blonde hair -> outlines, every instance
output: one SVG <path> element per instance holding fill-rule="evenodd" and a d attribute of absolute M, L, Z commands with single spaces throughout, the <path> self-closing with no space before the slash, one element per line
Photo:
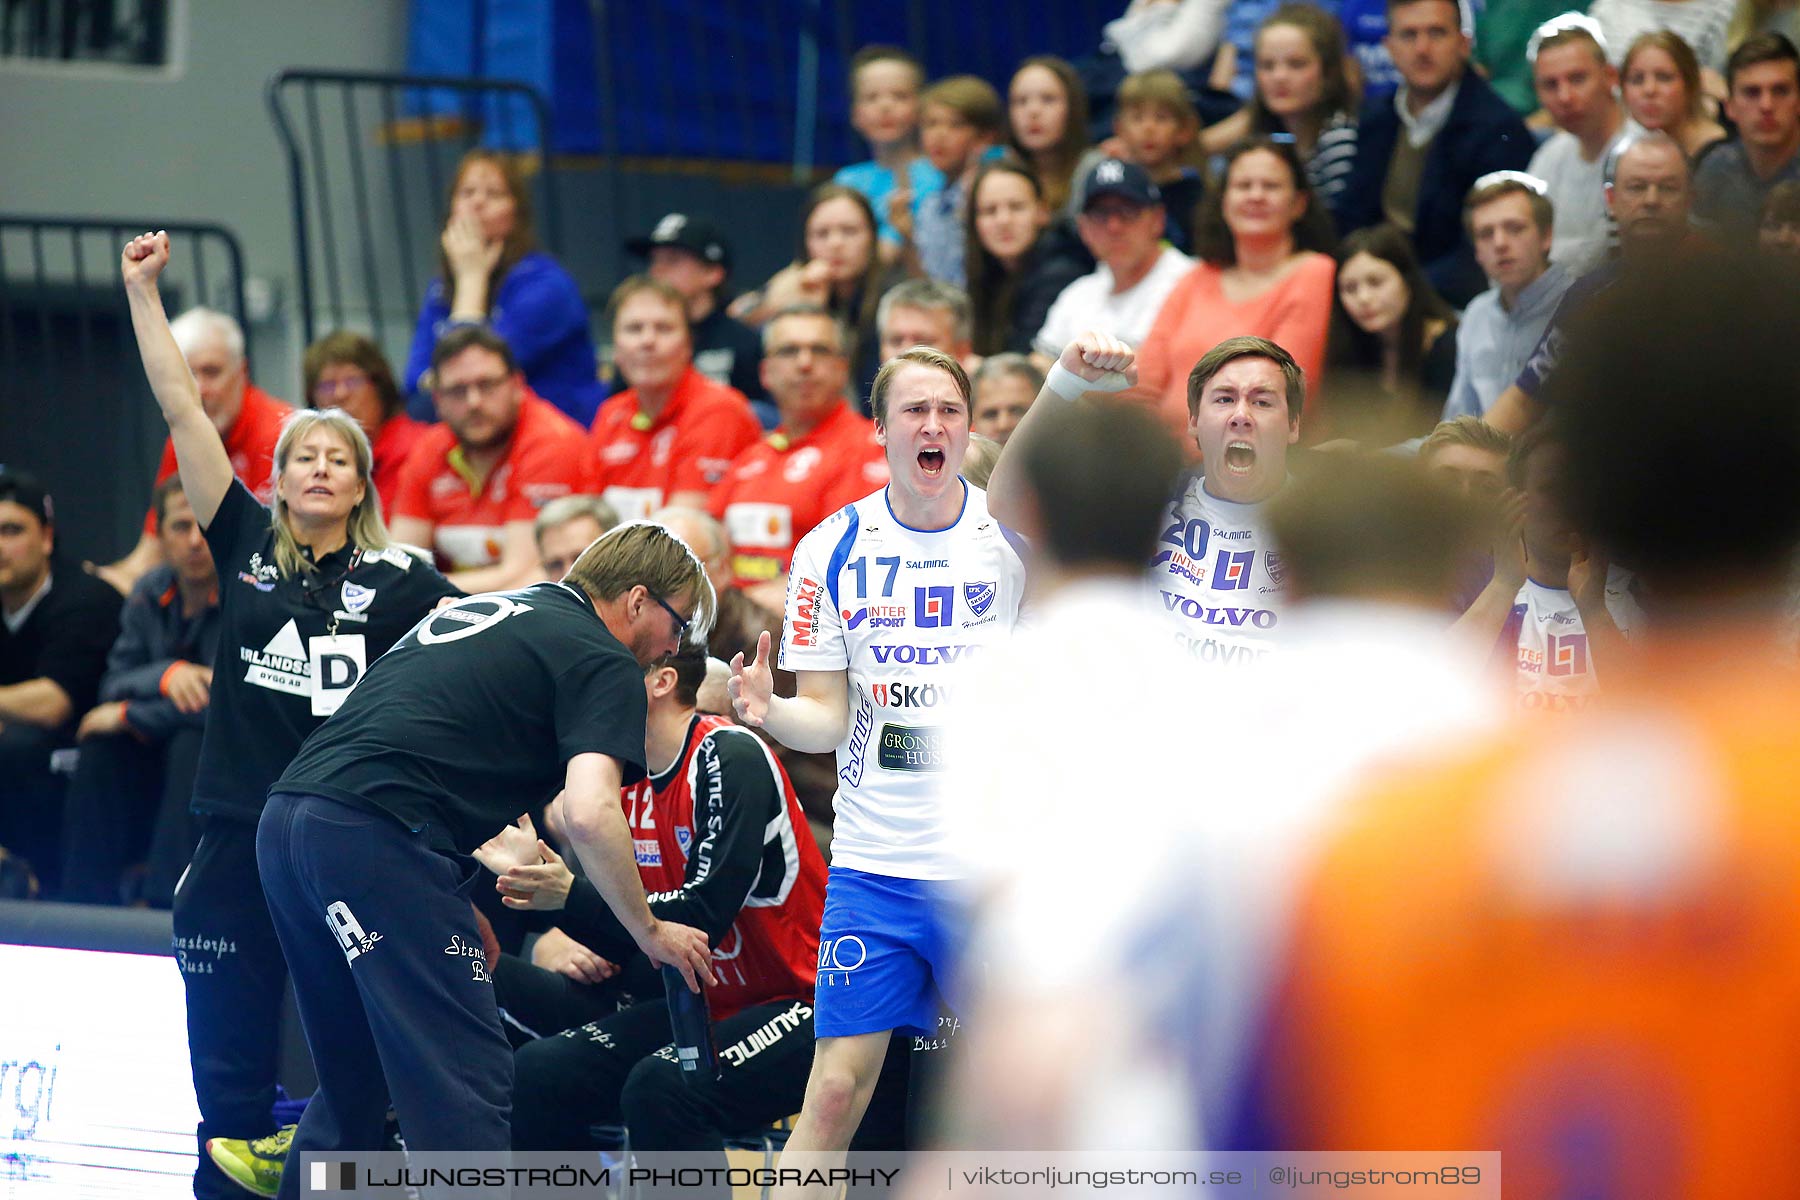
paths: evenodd
<path fill-rule="evenodd" d="M 564 581 L 579 586 L 597 602 L 612 600 L 639 584 L 666 601 L 675 596 L 689 595 L 695 602 L 687 640 L 700 645 L 713 626 L 717 610 L 717 598 L 700 560 L 686 544 L 663 526 L 647 521 L 634 521 L 617 526 L 589 545 L 570 567 Z"/>
<path fill-rule="evenodd" d="M 958 75 L 943 79 L 927 88 L 921 98 L 921 105 L 935 104 L 954 111 L 959 118 L 981 134 L 997 139 L 1004 135 L 1006 124 L 1004 103 L 996 90 L 987 81 L 972 75 Z"/>
<path fill-rule="evenodd" d="M 1189 128 L 1198 128 L 1201 119 L 1186 86 L 1174 72 L 1166 69 L 1157 69 L 1128 75 L 1119 87 L 1115 101 L 1115 112 L 1121 113 L 1130 108 L 1145 106 L 1158 108 L 1173 116 Z"/>
<path fill-rule="evenodd" d="M 1511 455 L 1513 440 L 1508 434 L 1485 423 L 1480 417 L 1464 414 L 1436 426 L 1420 445 L 1418 455 L 1421 461 L 1427 460 L 1442 450 L 1454 446 L 1464 446 L 1505 458 Z"/>
<path fill-rule="evenodd" d="M 895 356 L 882 366 L 872 382 L 870 393 L 871 408 L 874 419 L 878 424 L 886 425 L 887 394 L 895 376 L 908 365 L 920 365 L 941 370 L 951 377 L 965 405 L 971 400 L 971 387 L 968 375 L 958 360 L 945 352 L 929 347 L 915 346 Z"/>
<path fill-rule="evenodd" d="M 385 549 L 391 542 L 382 519 L 378 495 L 372 479 L 372 451 L 367 437 L 359 424 L 341 409 L 295 410 L 285 420 L 273 454 L 271 518 L 275 563 L 284 579 L 315 572 L 318 566 L 304 553 L 293 531 L 287 505 L 280 492 L 279 482 L 297 443 L 314 430 L 323 427 L 333 431 L 351 450 L 365 494 L 346 518 L 346 538 L 351 545 L 366 550 Z"/>

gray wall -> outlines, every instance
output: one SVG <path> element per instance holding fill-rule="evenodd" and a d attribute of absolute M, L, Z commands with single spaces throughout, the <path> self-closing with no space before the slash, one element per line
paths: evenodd
<path fill-rule="evenodd" d="M 286 177 L 263 97 L 264 84 L 277 68 L 298 66 L 399 71 L 405 64 L 406 5 L 400 0 L 175 0 L 172 7 L 174 70 L 139 74 L 107 69 L 0 68 L 0 210 L 84 216 L 156 216 L 222 223 L 237 233 L 245 249 L 247 273 L 274 285 L 275 318 L 250 330 L 259 383 L 290 401 L 298 400 L 298 332 L 290 318 L 294 301 L 292 235 Z"/>

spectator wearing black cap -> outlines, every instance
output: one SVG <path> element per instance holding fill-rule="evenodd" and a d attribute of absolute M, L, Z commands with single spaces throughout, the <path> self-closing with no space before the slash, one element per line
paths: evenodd
<path fill-rule="evenodd" d="M 1033 344 L 1034 357 L 1046 371 L 1066 344 L 1085 331 L 1099 331 L 1136 346 L 1148 333 L 1168 293 L 1194 265 L 1194 259 L 1162 243 L 1166 214 L 1160 191 L 1142 166 L 1116 158 L 1106 158 L 1095 164 L 1082 181 L 1079 193 L 1085 199 L 1077 222 L 1078 234 L 1099 264 L 1093 272 L 1070 283 L 1057 298 Z"/>
<path fill-rule="evenodd" d="M 630 239 L 626 249 L 647 260 L 649 278 L 672 287 L 686 299 L 693 350 L 693 367 L 706 377 L 744 393 L 768 428 L 778 416 L 764 395 L 760 379 L 761 341 L 755 332 L 726 314 L 724 294 L 731 267 L 731 248 L 720 230 L 711 221 L 677 212 L 664 215 L 649 234 Z"/>
<path fill-rule="evenodd" d="M 62 786 L 51 770 L 51 753 L 71 743 L 75 718 L 95 704 L 108 652 L 119 629 L 120 594 L 101 580 L 60 559 L 57 553 L 53 503 L 43 484 L 26 472 L 0 467 L 0 781 L 0 845 L 31 863 L 48 893 L 56 890 L 62 817 Z"/>

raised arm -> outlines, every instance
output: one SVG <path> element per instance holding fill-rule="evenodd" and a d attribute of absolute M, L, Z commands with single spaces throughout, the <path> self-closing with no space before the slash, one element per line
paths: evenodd
<path fill-rule="evenodd" d="M 156 281 L 170 259 L 170 240 L 165 231 L 135 237 L 123 250 L 121 266 L 131 316 L 145 373 L 169 429 L 185 494 L 202 528 L 210 524 L 232 482 L 233 470 L 220 435 L 203 408 L 197 385 L 170 330 Z"/>
<path fill-rule="evenodd" d="M 1607 560 L 1584 541 L 1572 556 L 1568 579 L 1569 589 L 1576 603 L 1588 641 L 1591 669 L 1617 672 L 1630 654 L 1626 636 L 1616 623 L 1606 603 Z"/>
<path fill-rule="evenodd" d="M 1515 383 L 1501 392 L 1483 418 L 1487 424 L 1509 435 L 1518 436 L 1531 427 L 1543 413 L 1544 406 L 1530 396 Z"/>
<path fill-rule="evenodd" d="M 1523 539 L 1524 496 L 1509 488 L 1502 500 L 1502 510 L 1498 516 L 1492 550 L 1493 571 L 1489 581 L 1470 606 L 1450 627 L 1453 637 L 1465 639 L 1486 649 L 1493 646 L 1503 630 L 1527 576 Z"/>
<path fill-rule="evenodd" d="M 1045 385 L 1012 433 L 991 475 L 986 499 L 990 513 L 1002 523 L 1017 527 L 1028 523 L 1028 498 L 1017 446 L 1028 445 L 1034 436 L 1040 413 L 1050 406 L 1076 400 L 1088 393 L 1114 393 L 1131 387 L 1137 383 L 1136 353 L 1130 345 L 1105 333 L 1089 332 L 1069 342 L 1047 375 Z"/>

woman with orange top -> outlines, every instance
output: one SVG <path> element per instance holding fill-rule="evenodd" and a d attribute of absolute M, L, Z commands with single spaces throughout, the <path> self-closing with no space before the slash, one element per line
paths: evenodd
<path fill-rule="evenodd" d="M 1210 189 L 1196 228 L 1197 265 L 1173 289 L 1138 353 L 1139 381 L 1136 398 L 1152 401 L 1183 444 L 1188 444 L 1187 378 L 1190 368 L 1209 349 L 1229 337 L 1247 335 L 1264 337 L 1287 349 L 1305 373 L 1308 384 L 1302 435 L 1311 441 L 1319 438 L 1316 392 L 1323 366 L 1332 308 L 1335 265 L 1327 252 L 1333 243 L 1329 216 L 1316 206 L 1303 168 L 1290 143 L 1253 137 L 1241 142 L 1227 154 L 1222 185 Z"/>

